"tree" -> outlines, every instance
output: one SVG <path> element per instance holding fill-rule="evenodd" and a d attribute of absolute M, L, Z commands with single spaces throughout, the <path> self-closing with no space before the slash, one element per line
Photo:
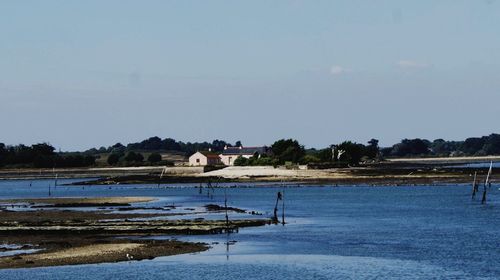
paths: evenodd
<path fill-rule="evenodd" d="M 481 150 L 485 155 L 495 155 L 500 154 L 500 135 L 498 134 L 491 134 L 491 135 L 481 138 L 485 138 L 485 142 Z"/>
<path fill-rule="evenodd" d="M 119 162 L 120 156 L 119 154 L 113 153 L 109 155 L 107 159 L 107 163 L 110 165 L 115 165 Z"/>
<path fill-rule="evenodd" d="M 366 156 L 371 159 L 376 159 L 379 154 L 379 145 L 378 147 L 379 140 L 375 139 L 372 138 L 369 142 L 368 140 L 368 145 L 366 148 Z"/>
<path fill-rule="evenodd" d="M 152 164 L 160 162 L 162 160 L 162 156 L 158 153 L 153 153 L 149 155 L 147 161 L 148 159 L 148 162 L 152 163 Z"/>
<path fill-rule="evenodd" d="M 354 143 L 350 141 L 346 141 L 338 145 L 338 150 L 343 152 L 340 156 L 340 161 L 346 162 L 350 164 L 356 165 L 357 163 L 358 165 L 361 160 L 361 159 L 365 154 L 365 146 L 362 144 Z"/>
<path fill-rule="evenodd" d="M 316 156 L 319 160 L 321 162 L 331 162 L 333 158 L 332 155 L 332 148 L 324 148 L 326 149 L 322 149 L 317 152 Z"/>
<path fill-rule="evenodd" d="M 248 159 L 244 157 L 240 156 L 234 161 L 234 165 L 237 166 L 245 166 L 249 165 L 249 159 Z"/>
<path fill-rule="evenodd" d="M 321 162 L 321 159 L 316 156 L 317 155 L 308 154 L 304 156 L 303 161 L 306 164 L 314 163 L 318 163 Z"/>
<path fill-rule="evenodd" d="M 119 154 L 120 153 L 124 153 L 126 148 L 125 146 L 120 143 L 116 143 L 115 145 L 111 146 L 109 150 L 110 150 L 111 153 L 115 153 Z"/>
<path fill-rule="evenodd" d="M 399 143 L 393 146 L 391 151 L 391 155 L 396 156 L 410 156 L 425 155 L 430 153 L 430 143 L 428 140 L 416 138 L 417 139 L 404 139 Z"/>
<path fill-rule="evenodd" d="M 131 151 L 129 152 L 128 152 L 124 158 L 125 161 L 128 162 L 133 162 L 138 163 L 143 161 L 144 159 L 143 155 L 140 153 L 136 153 Z"/>
<path fill-rule="evenodd" d="M 96 159 L 95 157 L 90 155 L 86 155 L 85 157 L 84 155 L 84 166 L 91 166 L 95 165 Z"/>
<path fill-rule="evenodd" d="M 228 143 L 222 140 L 217 140 L 217 139 L 213 141 L 209 146 L 214 152 L 219 152 L 223 151 L 225 146 L 231 146 Z M 206 149 L 207 148 L 203 149 L 206 150 Z"/>
<path fill-rule="evenodd" d="M 42 143 L 38 144 L 35 144 L 31 147 L 33 151 L 33 153 L 37 155 L 50 156 L 54 155 L 54 152 L 55 148 L 50 145 L 46 143 Z"/>
<path fill-rule="evenodd" d="M 235 146 L 238 147 L 242 147 L 243 146 L 241 141 L 236 141 Z"/>
<path fill-rule="evenodd" d="M 287 161 L 290 161 L 294 163 L 298 163 L 305 155 L 305 151 L 304 147 L 300 145 L 298 141 L 291 139 L 282 139 L 275 142 L 271 147 L 272 151 L 274 155 L 278 160 L 280 164 L 282 164 Z"/>
<path fill-rule="evenodd" d="M 7 160 L 8 151 L 4 143 L 0 143 L 0 167 L 2 167 L 6 164 Z"/>
<path fill-rule="evenodd" d="M 485 139 L 481 138 L 477 138 L 475 137 L 473 138 L 467 138 L 462 145 L 461 150 L 467 154 L 473 155 L 477 153 L 477 152 L 481 150 L 485 143 Z"/>

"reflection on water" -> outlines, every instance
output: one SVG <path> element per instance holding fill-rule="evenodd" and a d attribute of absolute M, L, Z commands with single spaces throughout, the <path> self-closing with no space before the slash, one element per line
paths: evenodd
<path fill-rule="evenodd" d="M 352 279 L 369 278 L 392 279 L 499 279 L 500 274 L 500 193 L 497 186 L 491 188 L 487 205 L 481 205 L 479 200 L 473 202 L 470 197 L 471 187 L 467 185 L 433 187 L 314 187 L 288 188 L 286 192 L 287 224 L 243 229 L 235 235 L 175 236 L 182 240 L 202 241 L 212 245 L 211 250 L 197 254 L 163 257 L 148 261 L 0 271 L 0 279 L 214 279 Z M 183 184 L 158 187 L 141 185 L 104 187 L 58 187 L 55 196 L 155 196 L 163 199 L 146 205 L 153 207 L 163 204 L 167 201 L 186 208 L 197 208 L 209 203 L 223 204 L 223 190 L 216 189 L 213 201 L 205 195 L 199 195 L 196 188 Z M 269 217 L 272 213 L 278 187 L 261 188 L 232 188 L 227 190 L 229 206 L 258 211 Z M 47 196 L 43 180 L 33 182 L 31 189 L 25 181 L 0 181 L 0 198 Z"/>

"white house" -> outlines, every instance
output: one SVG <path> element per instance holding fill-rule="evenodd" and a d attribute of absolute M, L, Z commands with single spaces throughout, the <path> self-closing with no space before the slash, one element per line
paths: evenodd
<path fill-rule="evenodd" d="M 210 151 L 200 151 L 202 152 L 197 152 L 189 157 L 189 165 L 192 166 L 202 166 L 213 165 L 217 165 L 221 164 L 221 160 L 218 154 L 214 153 Z"/>
<path fill-rule="evenodd" d="M 255 155 L 271 154 L 270 153 L 270 148 L 266 147 L 267 146 L 259 147 L 228 147 L 226 146 L 220 156 L 222 163 L 228 166 L 230 166 L 234 165 L 234 161 L 239 157 L 249 158 Z"/>

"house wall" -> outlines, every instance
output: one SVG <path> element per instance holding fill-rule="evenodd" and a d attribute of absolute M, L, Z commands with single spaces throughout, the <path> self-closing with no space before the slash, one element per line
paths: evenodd
<path fill-rule="evenodd" d="M 189 165 L 192 166 L 201 166 L 214 165 L 218 165 L 221 163 L 220 158 L 208 157 L 203 154 L 199 152 L 196 153 L 189 157 Z"/>
<path fill-rule="evenodd" d="M 234 165 L 234 161 L 240 156 L 241 156 L 245 158 L 249 158 L 253 156 L 254 155 L 220 155 L 220 158 L 223 164 L 228 166 L 232 166 Z"/>
<path fill-rule="evenodd" d="M 208 165 L 208 159 L 206 156 L 199 152 L 197 152 L 189 157 L 189 165 L 192 166 L 204 166 Z"/>

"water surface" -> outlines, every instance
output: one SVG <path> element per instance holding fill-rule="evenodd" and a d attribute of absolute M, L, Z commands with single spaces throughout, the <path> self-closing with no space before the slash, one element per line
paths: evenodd
<path fill-rule="evenodd" d="M 176 237 L 183 240 L 202 241 L 211 244 L 212 249 L 201 253 L 158 258 L 148 261 L 11 270 L 0 270 L 0 279 L 226 279 L 375 279 L 500 279 L 500 192 L 497 185 L 491 188 L 487 205 L 481 205 L 477 197 L 475 201 L 470 198 L 470 186 L 466 185 L 444 186 L 394 187 L 351 187 L 343 186 L 285 187 L 285 207 L 287 224 L 243 229 L 238 234 Z M 194 185 L 178 184 L 158 187 L 145 185 L 113 186 L 57 187 L 51 194 L 58 196 L 153 196 L 162 199 L 151 204 L 171 202 L 183 207 L 199 207 L 208 203 L 223 204 L 223 191 L 217 188 L 213 201 L 204 194 L 200 195 Z M 227 189 L 229 205 L 261 212 L 266 216 L 271 215 L 275 202 L 276 192 L 284 189 L 275 187 L 258 188 L 243 185 Z M 47 197 L 49 180 L 38 180 L 29 185 L 30 181 L 0 181 L 0 198 Z M 230 219 L 239 217 L 231 214 Z"/>

